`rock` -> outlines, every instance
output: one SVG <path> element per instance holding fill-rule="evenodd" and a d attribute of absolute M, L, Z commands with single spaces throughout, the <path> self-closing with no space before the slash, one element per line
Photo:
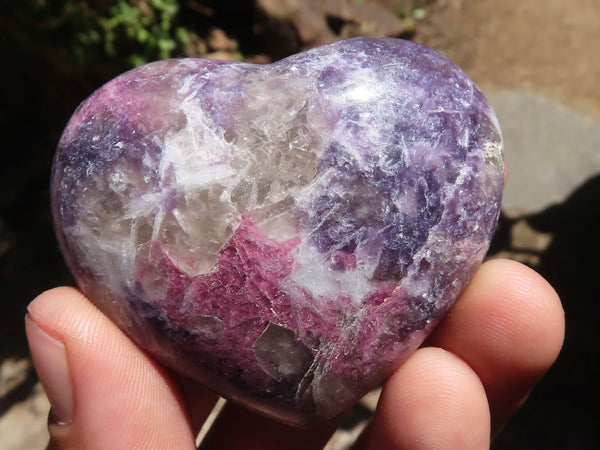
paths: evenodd
<path fill-rule="evenodd" d="M 209 48 L 213 51 L 218 52 L 235 52 L 237 49 L 237 43 L 233 40 L 228 37 L 224 31 L 218 28 L 214 28 L 210 33 L 207 39 L 207 43 Z"/>
<path fill-rule="evenodd" d="M 185 45 L 185 55 L 191 57 L 205 57 L 208 51 L 207 45 L 205 41 L 201 38 L 196 33 L 190 32 L 188 35 L 188 39 Z"/>
<path fill-rule="evenodd" d="M 300 0 L 256 0 L 256 4 L 257 8 L 270 17 L 279 20 L 290 20 L 297 13 L 300 6 Z"/>
<path fill-rule="evenodd" d="M 310 0 L 300 0 L 300 7 L 293 19 L 293 23 L 296 29 L 304 48 L 312 47 L 326 44 L 335 40 L 336 36 L 330 29 L 327 23 L 325 15 L 321 9 Z"/>
<path fill-rule="evenodd" d="M 346 23 L 342 28 L 341 38 L 360 36 L 382 36 L 397 37 L 408 31 L 404 23 L 392 12 L 387 8 L 374 3 L 369 3 L 357 2 L 353 0 L 310 0 L 315 2 L 320 6 L 327 16 L 333 17 Z"/>
<path fill-rule="evenodd" d="M 337 39 L 361 36 L 397 37 L 409 31 L 403 22 L 399 20 L 394 13 L 383 7 L 372 3 L 361 3 L 351 0 L 286 0 L 281 2 L 273 0 L 257 0 L 256 6 L 263 16 L 262 25 L 264 34 L 280 37 L 268 44 L 274 54 L 286 54 L 291 50 L 295 51 L 329 43 Z M 327 20 L 333 20 L 337 25 L 330 26 Z"/>
<path fill-rule="evenodd" d="M 369 390 L 383 381 L 425 338 L 463 290 L 485 254 L 498 217 L 503 180 L 502 144 L 497 121 L 484 97 L 464 73 L 443 56 L 416 44 L 389 38 L 358 38 L 323 46 L 266 66 L 197 59 L 160 61 L 131 71 L 103 86 L 78 108 L 61 137 L 55 160 L 52 181 L 53 210 L 61 248 L 80 287 L 110 318 L 159 361 L 249 408 L 293 425 L 306 425 L 340 415 Z"/>
<path fill-rule="evenodd" d="M 299 50 L 329 43 L 335 40 L 336 36 L 329 27 L 323 10 L 312 0 L 288 0 L 280 2 L 272 0 L 258 0 L 257 7 L 261 17 L 260 24 L 261 34 L 267 35 L 266 46 L 272 55 L 286 56 Z"/>
<path fill-rule="evenodd" d="M 206 57 L 214 60 L 229 61 L 238 61 L 240 60 L 240 56 L 238 53 L 226 51 L 216 51 L 207 54 Z"/>

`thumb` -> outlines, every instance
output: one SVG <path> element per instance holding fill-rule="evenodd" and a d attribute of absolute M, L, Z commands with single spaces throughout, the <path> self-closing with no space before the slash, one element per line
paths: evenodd
<path fill-rule="evenodd" d="M 52 406 L 49 422 L 51 439 L 50 448 L 65 449 L 73 448 L 82 449 L 159 449 L 168 448 L 195 449 L 194 438 L 188 417 L 177 389 L 168 375 L 130 340 L 77 290 L 72 288 L 58 288 L 42 294 L 29 305 L 29 313 L 26 317 L 26 330 L 34 364 Z"/>

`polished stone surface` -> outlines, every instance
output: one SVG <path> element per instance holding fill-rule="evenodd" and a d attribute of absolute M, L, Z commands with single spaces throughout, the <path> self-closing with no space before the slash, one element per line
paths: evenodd
<path fill-rule="evenodd" d="M 314 49 L 267 66 L 189 59 L 157 62 L 131 71 L 103 86 L 78 108 L 61 138 L 53 169 L 53 209 L 62 250 L 80 286 L 93 301 L 142 346 L 162 362 L 249 407 L 289 423 L 303 425 L 339 415 L 381 381 L 419 345 L 465 287 L 486 252 L 499 212 L 503 181 L 502 143 L 497 121 L 486 100 L 464 73 L 441 55 L 416 44 L 395 39 L 357 38 Z"/>

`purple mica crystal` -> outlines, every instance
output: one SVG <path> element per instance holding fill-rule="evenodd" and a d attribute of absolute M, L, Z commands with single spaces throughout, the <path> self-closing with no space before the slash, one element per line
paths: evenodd
<path fill-rule="evenodd" d="M 464 73 L 444 57 L 418 44 L 394 39 L 356 38 L 317 48 L 265 66 L 194 59 L 160 61 L 125 73 L 96 91 L 74 114 L 60 141 L 53 170 L 52 189 L 54 217 L 62 250 L 82 290 L 141 346 L 166 365 L 202 383 L 226 397 L 287 423 L 305 425 L 338 416 L 371 388 L 381 382 L 418 347 L 463 290 L 484 257 L 498 218 L 503 184 L 502 143 L 498 123 L 485 98 Z"/>

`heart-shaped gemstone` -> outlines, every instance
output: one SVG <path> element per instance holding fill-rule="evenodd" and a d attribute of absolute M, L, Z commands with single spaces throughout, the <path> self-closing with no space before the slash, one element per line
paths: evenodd
<path fill-rule="evenodd" d="M 317 48 L 265 66 L 194 59 L 160 61 L 132 70 L 103 86 L 78 108 L 60 140 L 53 171 L 53 207 L 60 245 L 82 290 L 141 346 L 166 365 L 197 380 L 226 397 L 290 424 L 303 425 L 340 415 L 368 390 L 384 380 L 424 339 L 462 291 L 485 254 L 498 217 L 503 183 L 502 143 L 497 121 L 484 97 L 464 73 L 444 57 L 420 45 L 395 39 L 357 38 Z"/>

